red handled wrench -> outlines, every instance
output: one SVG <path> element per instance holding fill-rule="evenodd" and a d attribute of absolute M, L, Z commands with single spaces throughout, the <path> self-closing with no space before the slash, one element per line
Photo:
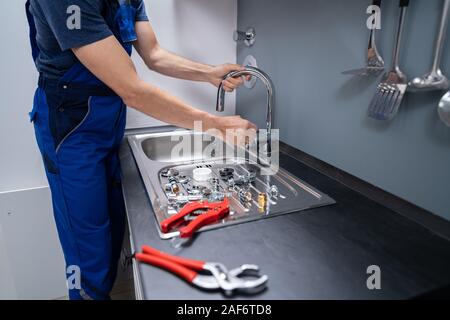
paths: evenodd
<path fill-rule="evenodd" d="M 142 246 L 142 253 L 136 253 L 135 258 L 139 261 L 170 271 L 188 282 L 204 289 L 222 289 L 227 294 L 232 294 L 235 290 L 249 294 L 258 292 L 265 288 L 268 278 L 266 275 L 259 275 L 259 268 L 255 265 L 243 265 L 230 271 L 227 270 L 225 266 L 219 263 L 207 262 L 200 261 L 173 256 L 155 249 L 149 246 Z M 248 279 L 239 278 L 239 276 L 252 276 L 254 279 Z M 199 274 L 200 271 L 209 273 L 210 275 Z"/>
<path fill-rule="evenodd" d="M 187 203 L 180 211 L 180 212 L 161 222 L 160 226 L 163 233 L 167 233 L 173 230 L 175 227 L 180 225 L 185 222 L 187 217 L 199 211 L 205 211 L 187 224 L 179 229 L 180 238 L 191 238 L 196 231 L 202 227 L 215 222 L 225 217 L 229 213 L 230 209 L 229 203 L 226 197 L 222 202 L 214 203 L 206 201 L 199 201 Z"/>

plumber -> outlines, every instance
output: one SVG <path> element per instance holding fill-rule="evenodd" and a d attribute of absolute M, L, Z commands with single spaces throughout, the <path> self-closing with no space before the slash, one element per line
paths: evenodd
<path fill-rule="evenodd" d="M 169 76 L 187 80 L 207 82 L 217 87 L 224 81 L 226 91 L 232 91 L 243 83 L 241 78 L 222 80 L 229 71 L 240 70 L 242 66 L 231 64 L 212 66 L 191 61 L 169 52 L 160 47 L 146 13 L 143 0 L 27 0 L 26 12 L 30 28 L 32 55 L 40 76 L 30 117 L 34 125 L 37 142 L 41 152 L 51 192 L 55 219 L 67 266 L 77 266 L 80 270 L 80 285 L 69 289 L 69 298 L 74 299 L 108 299 L 115 279 L 124 230 L 124 206 L 121 192 L 118 148 L 124 134 L 127 105 L 161 121 L 185 128 L 193 128 L 194 121 L 202 121 L 204 130 L 215 129 L 224 134 L 227 129 L 255 129 L 255 125 L 238 116 L 218 117 L 199 110 L 139 78 L 130 56 L 133 46 L 150 70 Z"/>

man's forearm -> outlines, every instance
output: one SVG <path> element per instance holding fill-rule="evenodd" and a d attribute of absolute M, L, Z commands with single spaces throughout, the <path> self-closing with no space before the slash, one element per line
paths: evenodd
<path fill-rule="evenodd" d="M 208 74 L 211 70 L 212 66 L 192 61 L 172 53 L 160 47 L 152 27 L 149 22 L 146 21 L 136 22 L 135 28 L 139 39 L 134 44 L 134 46 L 141 57 L 149 68 L 159 73 L 172 77 L 188 80 L 208 82 L 212 80 L 208 78 Z"/>
<path fill-rule="evenodd" d="M 158 46 L 158 47 L 153 50 L 147 62 L 148 67 L 157 72 L 168 76 L 186 80 L 207 82 L 211 82 L 209 75 L 212 70 L 212 66 L 192 61 L 172 53 Z"/>
<path fill-rule="evenodd" d="M 140 81 L 137 84 L 129 93 L 124 95 L 125 101 L 127 105 L 155 118 L 155 119 L 181 127 L 193 130 L 195 121 L 202 121 L 203 129 L 206 130 L 215 128 L 219 125 L 215 122 L 217 117 L 213 116 L 206 112 L 197 109 L 190 106 L 179 99 L 150 84 Z"/>
<path fill-rule="evenodd" d="M 222 83 L 225 90 L 229 93 L 242 84 L 242 79 L 238 78 L 233 78 L 224 80 L 224 76 L 230 72 L 243 68 L 239 65 L 227 64 L 216 66 L 212 66 L 192 61 L 172 53 L 160 47 L 155 34 L 149 22 L 146 21 L 136 22 L 136 32 L 138 36 L 138 40 L 133 43 L 137 51 L 149 68 L 159 73 L 173 77 L 188 80 L 208 82 L 217 87 Z"/>

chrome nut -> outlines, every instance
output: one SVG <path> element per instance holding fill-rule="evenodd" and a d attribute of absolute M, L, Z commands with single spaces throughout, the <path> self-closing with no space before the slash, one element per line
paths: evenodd
<path fill-rule="evenodd" d="M 269 192 L 267 192 L 271 195 L 270 196 L 274 198 L 278 198 L 279 194 L 279 190 L 277 186 L 276 185 L 272 185 L 269 189 Z"/>
<path fill-rule="evenodd" d="M 239 193 L 239 197 L 241 201 L 246 202 L 251 202 L 253 198 L 252 193 L 250 191 L 246 190 L 240 190 Z"/>
<path fill-rule="evenodd" d="M 171 168 L 170 169 L 166 169 L 162 171 L 161 172 L 161 176 L 164 177 L 174 177 L 179 175 L 179 171 L 175 169 Z"/>
<path fill-rule="evenodd" d="M 189 182 L 190 182 L 190 178 L 184 175 L 180 175 L 178 178 L 179 183 L 186 184 Z"/>

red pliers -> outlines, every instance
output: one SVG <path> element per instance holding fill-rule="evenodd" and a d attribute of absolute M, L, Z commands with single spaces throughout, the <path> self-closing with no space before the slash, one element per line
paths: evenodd
<path fill-rule="evenodd" d="M 246 294 L 256 293 L 264 289 L 269 277 L 265 275 L 259 275 L 259 268 L 255 265 L 243 265 L 232 270 L 228 271 L 224 265 L 219 263 L 207 262 L 200 261 L 173 256 L 155 249 L 149 246 L 142 246 L 142 253 L 137 253 L 134 255 L 137 260 L 169 271 L 177 275 L 188 282 L 193 284 L 203 289 L 222 289 L 227 294 L 231 294 L 235 291 L 245 292 Z M 246 278 L 239 278 L 239 276 L 245 276 Z M 200 271 L 207 274 L 199 274 Z"/>
<path fill-rule="evenodd" d="M 201 211 L 202 213 L 198 215 L 186 225 L 178 229 L 180 238 L 190 238 L 199 228 L 217 221 L 223 218 L 228 214 L 230 209 L 228 200 L 226 197 L 223 201 L 214 203 L 206 201 L 199 201 L 187 203 L 178 213 L 161 222 L 160 226 L 163 233 L 168 233 L 185 222 L 189 216 L 194 215 Z"/>

